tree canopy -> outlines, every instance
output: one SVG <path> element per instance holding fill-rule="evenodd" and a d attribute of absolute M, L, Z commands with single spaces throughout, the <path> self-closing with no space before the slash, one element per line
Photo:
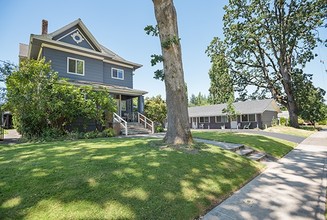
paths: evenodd
<path fill-rule="evenodd" d="M 109 112 L 113 112 L 116 106 L 113 99 L 109 97 L 108 93 L 105 89 L 96 91 L 91 87 L 77 87 L 59 78 L 58 73 L 52 70 L 50 63 L 43 59 L 39 61 L 33 60 L 26 60 L 20 63 L 20 68 L 13 72 L 7 79 L 8 99 L 8 103 L 13 113 L 15 125 L 19 132 L 27 138 L 41 137 L 50 132 L 58 134 L 63 134 L 68 130 L 71 123 L 79 119 L 86 119 L 83 121 L 95 120 L 101 129 L 104 124 L 103 115 L 105 111 Z"/>
<path fill-rule="evenodd" d="M 254 95 L 263 97 L 268 91 L 273 98 L 288 109 L 290 117 L 290 124 L 294 127 L 298 127 L 299 104 L 295 96 L 297 86 L 295 84 L 294 75 L 304 68 L 306 64 L 314 58 L 313 49 L 321 42 L 327 42 L 326 39 L 320 39 L 319 32 L 319 28 L 326 27 L 327 5 L 325 0 L 255 0 L 251 1 L 243 0 L 230 0 L 228 5 L 225 6 L 224 25 L 224 34 L 225 38 L 224 43 L 229 66 L 235 88 L 242 98 L 248 87 L 254 88 Z"/>
<path fill-rule="evenodd" d="M 217 104 L 226 103 L 230 100 L 231 96 L 234 102 L 234 90 L 231 75 L 229 72 L 229 65 L 227 61 L 226 52 L 225 54 L 226 49 L 223 43 L 219 38 L 215 37 L 211 42 L 206 51 L 207 55 L 211 58 L 211 67 L 209 71 L 210 84 L 209 93 L 209 100 L 210 104 Z"/>

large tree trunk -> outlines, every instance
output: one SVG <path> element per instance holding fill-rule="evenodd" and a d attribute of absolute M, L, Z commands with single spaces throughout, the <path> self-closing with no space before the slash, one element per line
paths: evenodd
<path fill-rule="evenodd" d="M 163 58 L 164 71 L 165 77 L 166 97 L 168 121 L 168 129 L 164 139 L 167 144 L 189 144 L 193 142 L 190 129 L 188 118 L 187 95 L 184 77 L 181 54 L 181 49 L 179 41 L 177 22 L 177 17 L 174 5 L 172 0 L 153 0 L 156 19 L 159 30 L 159 34 Z"/>

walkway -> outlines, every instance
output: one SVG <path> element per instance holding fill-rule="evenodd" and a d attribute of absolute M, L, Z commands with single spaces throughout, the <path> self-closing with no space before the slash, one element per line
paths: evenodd
<path fill-rule="evenodd" d="M 5 130 L 7 131 L 7 134 L 4 135 L 4 140 L 2 141 L 0 141 L 0 144 L 13 144 L 18 143 L 20 138 L 21 138 L 21 135 L 14 129 Z"/>
<path fill-rule="evenodd" d="M 312 219 L 325 220 L 324 216 L 326 200 L 327 170 L 327 130 L 315 133 L 298 145 L 299 146 L 270 167 L 257 177 L 204 216 L 204 220 L 224 219 L 222 220 L 241 219 L 261 220 L 264 219 L 281 219 L 285 220 L 290 219 Z"/>

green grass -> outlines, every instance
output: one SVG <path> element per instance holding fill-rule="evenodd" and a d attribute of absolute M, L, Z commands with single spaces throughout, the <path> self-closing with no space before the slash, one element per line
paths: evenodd
<path fill-rule="evenodd" d="M 308 126 L 304 127 L 303 125 L 300 129 L 292 128 L 294 127 L 282 126 L 275 126 L 265 129 L 265 131 L 279 133 L 287 134 L 302 137 L 307 137 L 316 132 L 313 127 L 314 126 Z"/>
<path fill-rule="evenodd" d="M 200 215 L 251 179 L 262 169 L 263 165 L 223 150 L 217 147 L 200 144 L 201 150 L 184 151 L 179 149 L 161 148 L 163 144 L 161 140 L 145 139 L 127 139 L 111 138 L 74 141 L 62 141 L 43 143 L 29 143 L 6 146 L 0 146 L 0 219 L 166 219 L 193 219 Z"/>
<path fill-rule="evenodd" d="M 272 156 L 277 158 L 281 158 L 295 147 L 296 143 L 289 142 L 284 140 L 282 140 L 275 138 L 258 135 L 255 135 L 246 133 L 224 132 L 200 132 L 194 131 L 196 132 L 192 132 L 193 137 L 211 140 L 223 142 L 235 143 L 239 144 L 243 144 L 254 149 L 258 151 L 264 152 Z"/>

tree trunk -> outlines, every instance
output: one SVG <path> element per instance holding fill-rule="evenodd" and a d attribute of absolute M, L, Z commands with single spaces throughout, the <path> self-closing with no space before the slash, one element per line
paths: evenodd
<path fill-rule="evenodd" d="M 298 113 L 297 107 L 291 85 L 291 80 L 289 75 L 288 72 L 283 70 L 283 68 L 281 68 L 281 72 L 283 77 L 283 85 L 285 92 L 287 96 L 287 107 L 289 114 L 290 123 L 291 127 L 297 128 L 299 127 L 298 120 Z"/>
<path fill-rule="evenodd" d="M 159 34 L 161 45 L 165 78 L 166 98 L 168 122 L 168 129 L 164 141 L 169 144 L 191 144 L 193 141 L 189 126 L 186 88 L 184 80 L 184 76 L 182 62 L 181 49 L 179 41 L 177 22 L 177 17 L 174 5 L 172 0 L 153 0 L 156 19 L 159 30 Z"/>

